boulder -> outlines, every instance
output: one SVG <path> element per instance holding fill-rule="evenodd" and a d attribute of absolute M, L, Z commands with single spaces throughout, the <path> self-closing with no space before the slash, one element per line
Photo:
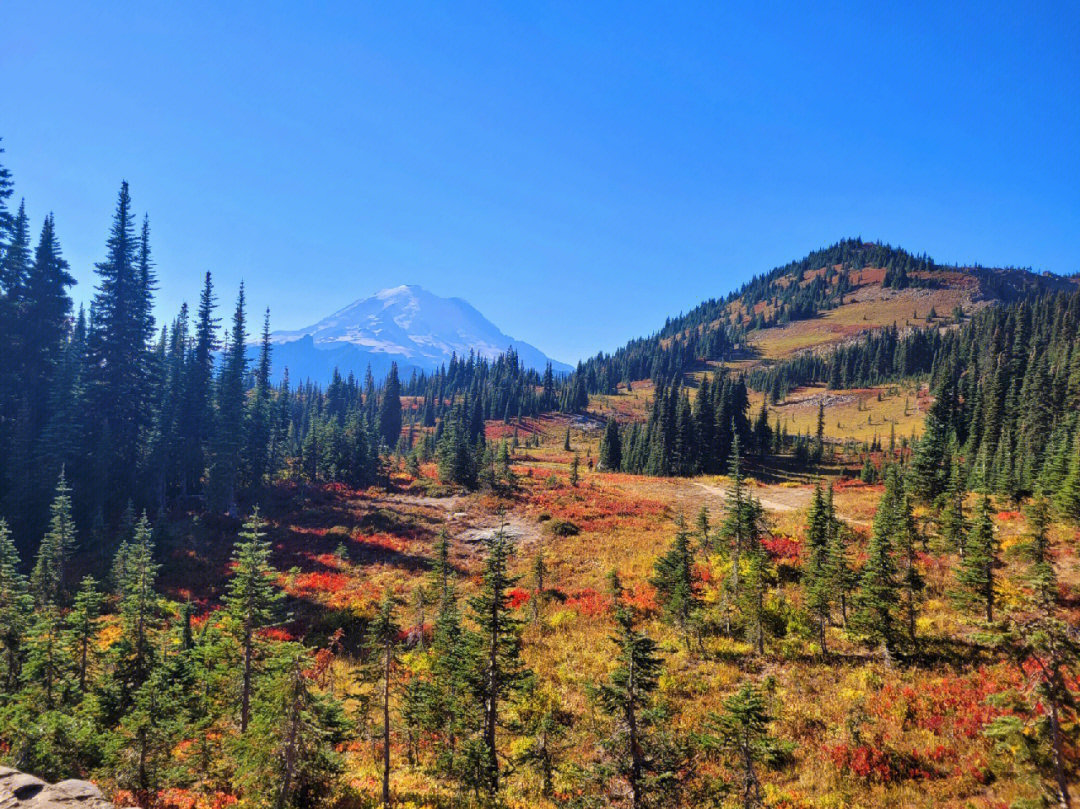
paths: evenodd
<path fill-rule="evenodd" d="M 106 801 L 100 789 L 90 782 L 72 779 L 52 784 L 14 769 L 0 766 L 0 809 L 113 809 L 113 805 Z"/>

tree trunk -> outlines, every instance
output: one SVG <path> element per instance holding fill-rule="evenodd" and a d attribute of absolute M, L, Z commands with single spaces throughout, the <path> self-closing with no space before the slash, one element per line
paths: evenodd
<path fill-rule="evenodd" d="M 1072 804 L 1063 761 L 1064 757 L 1062 749 L 1060 730 L 1060 724 L 1057 700 L 1052 698 L 1048 700 L 1050 707 L 1050 726 L 1056 784 L 1058 793 L 1058 804 L 1060 809 L 1071 809 Z"/>
<path fill-rule="evenodd" d="M 390 717 L 389 700 L 392 651 L 391 640 L 389 636 L 385 641 L 384 674 L 383 701 L 383 768 L 382 791 L 382 802 L 384 807 L 390 807 Z"/>
<path fill-rule="evenodd" d="M 639 809 L 642 803 L 641 785 L 642 765 L 642 755 L 639 742 L 635 708 L 634 704 L 635 694 L 635 684 L 634 663 L 632 655 L 629 660 L 628 669 L 626 715 L 628 728 L 631 757 L 630 783 L 632 795 L 632 803 L 633 809 Z"/>
<path fill-rule="evenodd" d="M 250 627 L 245 630 L 244 645 L 243 678 L 242 691 L 241 720 L 241 733 L 245 733 L 248 727 L 250 711 L 250 699 L 252 668 L 253 644 L 253 633 Z"/>

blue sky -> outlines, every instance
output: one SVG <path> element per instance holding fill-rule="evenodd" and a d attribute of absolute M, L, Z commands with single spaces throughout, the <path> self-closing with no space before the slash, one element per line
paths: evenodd
<path fill-rule="evenodd" d="M 6 161 L 36 223 L 51 209 L 82 300 L 89 296 L 120 180 L 129 180 L 137 209 L 149 211 L 160 276 L 159 313 L 171 317 L 182 300 L 195 301 L 202 272 L 213 271 L 226 310 L 243 278 L 254 309 L 270 306 L 275 328 L 297 328 L 380 288 L 409 282 L 468 299 L 505 331 L 569 362 L 648 332 L 704 298 L 725 294 L 748 277 L 848 235 L 881 239 L 942 260 L 1025 266 L 1062 273 L 1080 272 L 1080 7 L 1075 2 L 836 4 L 712 3 L 102 3 L 5 0 L 0 4 L 0 129 Z"/>

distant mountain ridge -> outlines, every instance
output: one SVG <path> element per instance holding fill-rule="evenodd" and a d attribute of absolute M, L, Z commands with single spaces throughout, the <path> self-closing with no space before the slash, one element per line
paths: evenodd
<path fill-rule="evenodd" d="M 536 347 L 508 336 L 464 299 L 439 297 L 417 285 L 403 285 L 383 290 L 370 297 L 359 299 L 308 327 L 272 333 L 274 377 L 280 379 L 287 367 L 292 380 L 329 381 L 336 367 L 344 376 L 351 372 L 360 377 L 369 364 L 376 379 L 383 377 L 394 361 L 404 376 L 415 370 L 430 372 L 449 362 L 452 356 L 465 357 L 471 352 L 490 360 L 513 349 L 522 365 L 542 371 L 549 361 L 557 374 L 572 371 L 571 366 L 551 359 Z"/>

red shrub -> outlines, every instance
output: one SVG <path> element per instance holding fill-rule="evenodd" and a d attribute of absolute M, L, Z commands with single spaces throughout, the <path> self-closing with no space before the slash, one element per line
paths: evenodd
<path fill-rule="evenodd" d="M 590 617 L 596 617 L 607 614 L 610 610 L 612 605 L 611 597 L 600 593 L 592 588 L 586 588 L 568 596 L 565 605 L 577 610 L 580 614 Z"/>
<path fill-rule="evenodd" d="M 516 587 L 508 590 L 508 605 L 510 609 L 517 609 L 530 600 L 531 594 L 529 590 L 520 587 Z"/>

